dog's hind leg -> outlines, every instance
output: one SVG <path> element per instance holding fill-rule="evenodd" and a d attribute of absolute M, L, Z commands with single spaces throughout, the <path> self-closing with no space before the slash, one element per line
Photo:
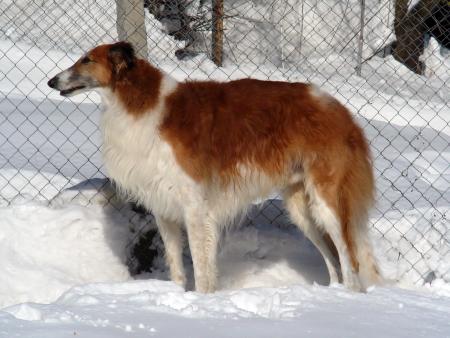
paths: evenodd
<path fill-rule="evenodd" d="M 323 235 L 311 216 L 308 204 L 308 198 L 305 192 L 303 183 L 298 183 L 284 190 L 283 196 L 285 207 L 289 214 L 292 221 L 316 247 L 322 255 L 328 270 L 330 284 L 339 283 L 338 274 L 336 270 L 337 263 L 336 259 L 323 237 Z"/>
<path fill-rule="evenodd" d="M 321 186 L 322 190 L 318 191 L 317 186 L 309 182 L 306 190 L 310 200 L 310 208 L 313 219 L 324 228 L 329 235 L 338 252 L 344 286 L 359 292 L 361 288 L 358 276 L 358 265 L 355 256 L 355 249 L 352 245 L 352 242 L 346 241 L 343 230 L 345 224 L 337 212 L 336 208 L 334 208 L 330 205 L 338 205 L 337 199 L 339 194 L 337 188 L 330 182 L 327 186 Z M 324 198 L 326 195 L 328 199 Z"/>
<path fill-rule="evenodd" d="M 157 226 L 165 247 L 165 258 L 170 270 L 170 279 L 184 288 L 186 284 L 186 280 L 185 271 L 183 266 L 182 255 L 183 248 L 182 231 L 181 227 L 178 223 L 166 220 L 161 217 L 156 217 Z"/>

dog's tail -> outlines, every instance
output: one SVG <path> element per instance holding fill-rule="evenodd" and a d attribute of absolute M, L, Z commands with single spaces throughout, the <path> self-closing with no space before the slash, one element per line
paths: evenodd
<path fill-rule="evenodd" d="M 350 139 L 352 149 L 346 173 L 344 176 L 340 191 L 342 196 L 339 196 L 344 239 L 346 241 L 354 271 L 358 272 L 361 285 L 365 289 L 371 285 L 379 284 L 383 281 L 378 265 L 374 256 L 368 233 L 368 217 L 369 211 L 374 203 L 375 187 L 369 148 L 362 132 L 358 127 L 354 132 Z"/>

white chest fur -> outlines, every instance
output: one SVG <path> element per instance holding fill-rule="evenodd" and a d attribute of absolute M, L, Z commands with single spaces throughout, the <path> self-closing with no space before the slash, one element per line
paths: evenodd
<path fill-rule="evenodd" d="M 162 99 L 155 109 L 137 118 L 129 114 L 109 95 L 104 101 L 106 109 L 103 114 L 101 125 L 103 140 L 102 154 L 108 174 L 116 183 L 121 191 L 127 196 L 148 208 L 156 214 L 175 221 L 182 221 L 184 208 L 195 193 L 195 183 L 185 174 L 177 163 L 170 145 L 160 137 L 158 129 L 161 119 L 164 103 Z"/>

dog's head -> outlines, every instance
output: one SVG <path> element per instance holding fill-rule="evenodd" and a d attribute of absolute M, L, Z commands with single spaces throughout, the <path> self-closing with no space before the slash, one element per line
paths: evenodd
<path fill-rule="evenodd" d="M 135 52 L 131 44 L 124 42 L 120 42 L 113 44 L 101 45 L 93 49 L 84 55 L 69 68 L 61 72 L 48 81 L 48 85 L 52 88 L 59 90 L 62 96 L 71 96 L 98 88 L 114 86 L 114 82 L 121 78 L 126 72 L 134 67 L 136 60 Z"/>

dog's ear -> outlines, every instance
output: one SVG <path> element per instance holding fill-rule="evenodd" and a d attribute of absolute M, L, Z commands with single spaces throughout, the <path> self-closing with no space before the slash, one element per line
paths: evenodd
<path fill-rule="evenodd" d="M 108 58 L 112 65 L 115 74 L 119 75 L 123 73 L 123 71 L 130 69 L 134 66 L 136 59 L 135 52 L 133 46 L 127 42 L 124 41 L 113 44 L 108 51 Z"/>

